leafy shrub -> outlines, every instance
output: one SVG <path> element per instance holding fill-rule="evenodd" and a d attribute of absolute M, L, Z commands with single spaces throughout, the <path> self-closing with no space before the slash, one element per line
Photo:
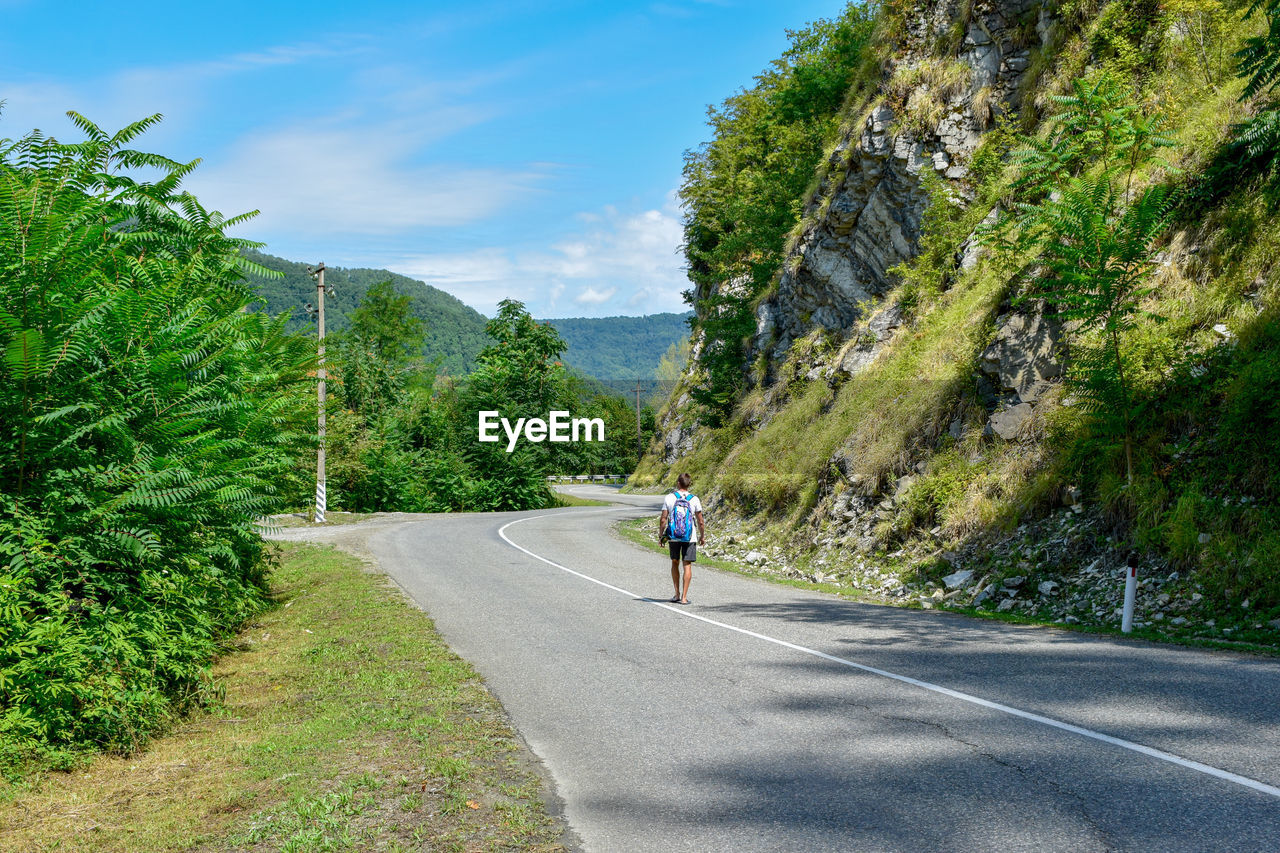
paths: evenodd
<path fill-rule="evenodd" d="M 946 509 L 957 504 L 974 477 L 974 466 L 953 448 L 934 455 L 928 472 L 915 481 L 905 495 L 894 521 L 895 533 L 906 534 L 914 529 L 946 521 L 943 514 Z"/>
<path fill-rule="evenodd" d="M 305 342 L 282 334 L 282 321 L 243 311 L 253 298 L 242 282 L 241 242 L 222 233 L 243 218 L 226 220 L 177 188 L 192 166 L 123 147 L 159 119 L 153 116 L 110 136 L 78 115 L 71 115 L 88 140 L 68 146 L 36 134 L 0 145 L 0 420 L 0 679 L 0 734 L 7 762 L 70 754 L 90 746 L 127 750 L 139 745 L 171 714 L 200 697 L 205 669 L 221 638 L 264 604 L 265 563 L 254 521 L 277 505 L 276 486 L 301 444 L 293 425 L 305 415 L 305 369 L 313 358 Z M 143 183 L 120 173 L 139 166 L 160 171 L 159 180 Z"/>
<path fill-rule="evenodd" d="M 1259 109 L 1253 117 L 1231 127 L 1232 138 L 1222 147 L 1198 184 L 1188 196 L 1188 208 L 1219 201 L 1241 185 L 1257 184 L 1273 207 L 1280 206 L 1280 108 L 1275 103 L 1276 88 L 1280 85 L 1280 0 L 1256 0 L 1248 9 L 1247 18 L 1260 12 L 1266 23 L 1266 32 L 1248 38 L 1235 56 L 1239 63 L 1239 76 L 1246 81 L 1240 100 L 1259 99 L 1266 108 Z"/>
<path fill-rule="evenodd" d="M 1090 35 L 1090 44 L 1094 56 L 1126 72 L 1132 73 L 1148 64 L 1158 45 L 1160 37 L 1160 29 L 1155 24 L 1159 21 L 1160 5 L 1154 0 L 1114 0 L 1105 5 L 1095 20 Z"/>

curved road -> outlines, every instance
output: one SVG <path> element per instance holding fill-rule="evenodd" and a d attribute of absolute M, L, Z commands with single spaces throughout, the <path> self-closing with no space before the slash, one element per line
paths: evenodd
<path fill-rule="evenodd" d="M 363 547 L 432 617 L 453 648 L 476 666 L 555 781 L 569 821 L 587 851 L 1033 850 L 1280 851 L 1280 660 L 1185 649 L 851 602 L 707 569 L 696 569 L 688 608 L 665 603 L 672 590 L 665 560 L 615 538 L 609 530 L 618 518 L 656 514 L 660 498 L 618 495 L 603 486 L 570 490 L 615 501 L 620 507 L 392 518 L 348 527 L 287 530 L 281 538 L 363 542 Z"/>

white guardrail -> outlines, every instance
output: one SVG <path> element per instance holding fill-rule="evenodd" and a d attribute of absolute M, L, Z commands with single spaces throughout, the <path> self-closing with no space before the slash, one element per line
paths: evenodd
<path fill-rule="evenodd" d="M 546 479 L 548 483 L 593 483 L 608 484 L 625 483 L 627 476 L 618 474 L 581 474 L 579 475 L 548 475 Z"/>

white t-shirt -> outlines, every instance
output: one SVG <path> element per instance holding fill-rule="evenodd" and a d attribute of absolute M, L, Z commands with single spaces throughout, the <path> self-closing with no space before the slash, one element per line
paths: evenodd
<path fill-rule="evenodd" d="M 695 514 L 704 511 L 699 498 L 691 493 L 685 492 L 684 494 L 688 496 L 692 512 Z M 677 495 L 673 492 L 667 494 L 664 500 L 664 509 L 669 513 L 674 509 Z"/>
<path fill-rule="evenodd" d="M 696 516 L 704 510 L 699 498 L 691 493 L 683 492 L 682 494 L 687 495 L 694 518 L 691 519 L 693 526 L 690 532 L 690 541 L 697 541 L 699 532 L 697 526 Z M 668 518 L 675 508 L 676 498 L 675 492 L 667 494 L 664 500 L 664 509 L 668 514 Z"/>

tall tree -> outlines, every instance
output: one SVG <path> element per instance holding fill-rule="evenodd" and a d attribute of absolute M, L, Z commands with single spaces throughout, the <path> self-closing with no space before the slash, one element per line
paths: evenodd
<path fill-rule="evenodd" d="M 394 364 L 401 364 L 421 349 L 425 323 L 411 312 L 411 296 L 397 292 L 392 281 L 384 280 L 369 289 L 352 315 L 350 334 L 367 342 L 379 359 Z"/>
<path fill-rule="evenodd" d="M 478 369 L 469 377 L 463 396 L 461 428 L 475 436 L 480 410 L 493 410 L 514 423 L 520 418 L 547 418 L 550 411 L 569 408 L 568 376 L 559 358 L 566 345 L 552 325 L 535 321 L 521 302 L 504 298 L 495 317 L 488 322 L 486 330 L 494 342 L 478 355 Z M 545 505 L 548 497 L 544 479 L 556 445 L 520 441 L 514 452 L 507 453 L 505 440 L 496 443 L 466 442 L 465 457 L 483 482 L 476 501 L 485 509 L 524 509 Z"/>
<path fill-rule="evenodd" d="M 498 314 L 486 324 L 486 331 L 495 342 L 483 349 L 477 358 L 479 368 L 469 381 L 474 393 L 491 403 L 493 408 L 525 416 L 544 416 L 549 407 L 561 401 L 566 374 L 559 357 L 567 345 L 551 323 L 538 323 L 518 300 L 505 299 L 500 302 Z"/>
<path fill-rule="evenodd" d="M 391 281 L 383 281 L 370 288 L 352 313 L 351 326 L 339 337 L 337 378 L 339 393 L 346 407 L 368 418 L 374 418 L 391 407 L 404 392 L 414 354 L 420 352 L 424 322 L 412 314 L 410 296 L 397 293 Z"/>

